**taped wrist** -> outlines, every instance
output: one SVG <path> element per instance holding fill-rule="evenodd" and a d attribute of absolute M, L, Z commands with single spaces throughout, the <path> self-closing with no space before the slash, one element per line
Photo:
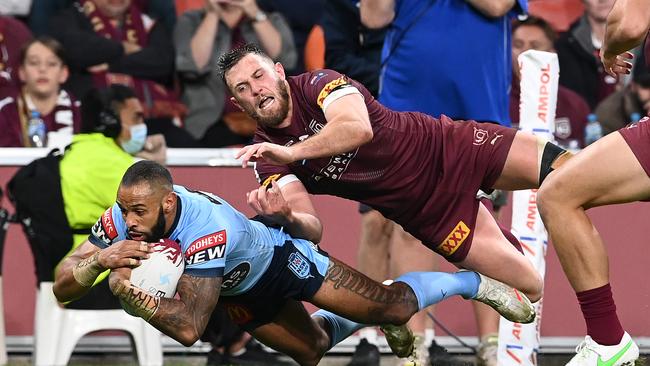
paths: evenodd
<path fill-rule="evenodd" d="M 99 251 L 97 251 L 91 256 L 81 261 L 73 267 L 73 276 L 80 285 L 84 287 L 91 287 L 98 276 L 103 270 L 98 261 Z"/>
<path fill-rule="evenodd" d="M 131 315 L 140 317 L 147 321 L 149 321 L 156 313 L 159 307 L 160 301 L 160 297 L 154 296 L 131 284 L 129 280 L 124 280 L 117 284 L 114 293 L 120 300 L 125 311 Z"/>

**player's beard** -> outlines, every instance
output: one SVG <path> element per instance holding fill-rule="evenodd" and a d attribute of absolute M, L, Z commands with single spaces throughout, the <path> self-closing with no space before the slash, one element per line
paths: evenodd
<path fill-rule="evenodd" d="M 159 214 L 156 223 L 152 229 L 149 242 L 156 242 L 160 241 L 165 233 L 166 221 L 163 211 L 163 208 L 161 204 L 159 211 Z"/>
<path fill-rule="evenodd" d="M 288 114 L 289 108 L 289 94 L 284 80 L 280 79 L 277 82 L 278 97 L 276 101 L 279 103 L 279 109 L 277 114 L 265 117 L 258 114 L 255 106 L 250 105 L 250 106 L 244 108 L 251 117 L 260 124 L 267 127 L 276 127 L 284 121 Z"/>

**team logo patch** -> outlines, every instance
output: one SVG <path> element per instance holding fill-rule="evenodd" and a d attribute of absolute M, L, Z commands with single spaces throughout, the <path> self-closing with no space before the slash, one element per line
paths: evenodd
<path fill-rule="evenodd" d="M 566 139 L 570 137 L 571 133 L 571 127 L 570 120 L 565 117 L 555 118 L 555 135 L 559 138 Z"/>
<path fill-rule="evenodd" d="M 107 209 L 91 229 L 92 234 L 106 244 L 110 244 L 118 235 L 112 216 L 112 207 Z"/>
<path fill-rule="evenodd" d="M 224 305 L 229 316 L 234 323 L 239 325 L 249 323 L 253 318 L 251 311 L 246 307 L 242 305 L 226 303 Z"/>
<path fill-rule="evenodd" d="M 487 141 L 488 137 L 489 134 L 487 130 L 482 129 L 474 127 L 473 144 L 477 146 L 482 145 Z"/>
<path fill-rule="evenodd" d="M 268 187 L 273 183 L 271 182 L 276 181 L 280 178 L 280 174 L 274 174 L 266 178 L 262 184 L 263 187 Z"/>
<path fill-rule="evenodd" d="M 463 221 L 459 221 L 459 222 L 456 226 L 452 231 L 436 249 L 436 252 L 444 256 L 450 256 L 456 251 L 469 235 L 471 230 L 469 228 Z"/>
<path fill-rule="evenodd" d="M 297 252 L 293 252 L 289 257 L 288 263 L 288 267 L 298 278 L 303 279 L 310 277 L 310 263 L 301 253 Z"/>
<path fill-rule="evenodd" d="M 237 286 L 247 277 L 250 272 L 251 267 L 250 263 L 246 262 L 242 262 L 236 266 L 230 271 L 224 275 L 221 290 L 229 290 Z"/>
<path fill-rule="evenodd" d="M 320 92 L 317 98 L 317 102 L 318 106 L 322 108 L 325 99 L 329 96 L 332 91 L 338 87 L 349 83 L 345 75 L 331 81 L 324 86 Z"/>
<path fill-rule="evenodd" d="M 186 265 L 196 264 L 219 258 L 223 258 L 225 254 L 227 237 L 225 229 L 217 232 L 206 235 L 192 242 L 185 252 L 185 257 Z"/>

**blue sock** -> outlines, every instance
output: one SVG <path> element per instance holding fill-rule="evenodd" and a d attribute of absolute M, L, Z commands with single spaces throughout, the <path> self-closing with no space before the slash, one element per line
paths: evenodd
<path fill-rule="evenodd" d="M 477 273 L 469 271 L 463 271 L 454 273 L 434 272 L 410 272 L 396 278 L 394 282 L 403 282 L 410 286 L 414 292 L 418 301 L 419 311 L 428 306 L 439 302 L 446 298 L 456 295 L 460 295 L 465 298 L 473 298 L 477 293 L 480 281 L 480 277 Z"/>
<path fill-rule="evenodd" d="M 367 326 L 362 324 L 354 322 L 325 310 L 321 309 L 313 313 L 312 317 L 318 316 L 324 318 L 330 325 L 330 349 L 337 344 L 358 330 Z"/>

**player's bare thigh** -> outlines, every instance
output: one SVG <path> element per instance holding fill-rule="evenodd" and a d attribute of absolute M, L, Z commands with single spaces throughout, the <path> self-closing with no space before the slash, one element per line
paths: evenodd
<path fill-rule="evenodd" d="M 291 357 L 302 365 L 316 365 L 322 356 L 329 347 L 329 338 L 321 325 L 313 318 L 308 313 L 301 302 L 289 299 L 272 323 L 266 324 L 255 329 L 252 334 L 257 340 L 274 349 Z"/>
<path fill-rule="evenodd" d="M 505 237 L 494 219 L 482 202 L 479 207 L 472 244 L 466 258 L 460 262 L 459 266 L 476 271 L 507 284 L 523 292 L 533 301 L 537 301 L 541 296 L 543 284 L 540 276 L 527 258 L 518 251 Z"/>
<path fill-rule="evenodd" d="M 531 134 L 521 132 L 517 132 L 509 151 L 507 157 L 504 167 L 501 174 L 495 183 L 493 188 L 497 189 L 510 190 L 530 189 L 538 187 L 539 173 L 539 164 L 538 160 L 539 148 L 539 138 Z"/>
<path fill-rule="evenodd" d="M 550 200 L 560 204 L 586 208 L 618 203 L 636 201 L 650 197 L 650 179 L 625 140 L 617 131 L 605 136 L 570 159 L 559 169 L 551 174 L 544 182 L 539 192 L 539 199 L 542 205 Z"/>

